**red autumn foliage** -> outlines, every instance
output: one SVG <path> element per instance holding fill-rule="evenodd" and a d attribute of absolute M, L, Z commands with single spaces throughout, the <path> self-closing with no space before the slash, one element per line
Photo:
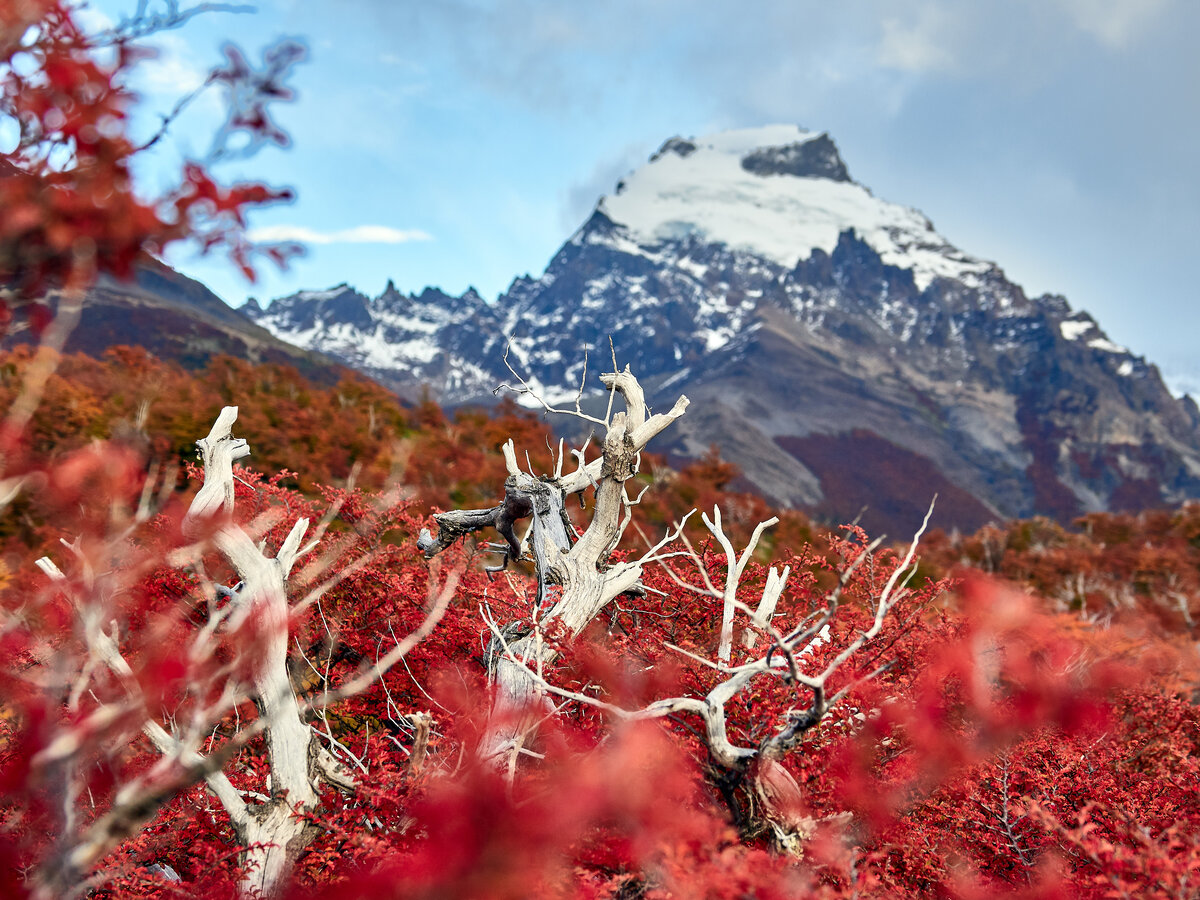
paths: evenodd
<path fill-rule="evenodd" d="M 1053 602 L 1058 610 L 1075 612 L 1081 619 L 1122 623 L 1162 635 L 1194 634 L 1200 611 L 1200 506 L 1191 502 L 1176 510 L 1150 510 L 1140 513 L 1091 514 L 1077 520 L 1073 531 L 1044 518 L 1010 523 L 1006 527 L 988 526 L 971 536 L 934 535 L 927 545 L 926 560 L 940 571 L 952 571 L 957 565 L 977 569 L 1025 586 Z"/>
<path fill-rule="evenodd" d="M 682 717 L 630 729 L 589 705 L 567 702 L 549 722 L 512 783 L 470 755 L 484 709 L 486 636 L 480 603 L 499 619 L 528 617 L 533 588 L 525 574 L 486 580 L 477 557 L 461 554 L 449 564 L 464 567 L 456 601 L 436 630 L 375 687 L 330 709 L 313 724 L 366 771 L 352 796 L 329 791 L 308 815 L 319 833 L 296 864 L 296 895 L 517 897 L 950 896 L 1176 896 L 1197 864 L 1195 659 L 1157 629 L 1095 620 L 987 581 L 928 583 L 895 611 L 893 628 L 839 677 L 852 689 L 832 715 L 781 761 L 801 800 L 788 816 L 790 835 L 768 819 L 751 784 L 715 767 L 692 721 Z M 296 672 L 309 671 L 308 693 L 348 677 L 383 644 L 416 627 L 428 598 L 428 572 L 412 542 L 429 508 L 409 496 L 381 511 L 369 492 L 331 487 L 305 497 L 285 479 L 242 470 L 238 498 L 246 522 L 280 507 L 290 517 L 341 504 L 329 530 L 346 542 L 339 556 L 369 558 L 293 622 Z M 720 622 L 719 601 L 683 591 L 660 569 L 647 575 L 647 596 L 622 598 L 564 651 L 549 677 L 560 687 L 633 708 L 664 696 L 703 695 L 720 675 L 666 645 L 711 655 Z M 71 632 L 72 612 L 47 598 L 5 635 L 10 657 L 27 660 L 5 676 L 6 854 L 25 872 L 50 850 L 58 819 L 30 762 L 53 739 L 85 722 L 90 708 L 28 686 L 38 635 Z M 155 703 L 186 711 L 185 684 L 214 683 L 213 672 L 164 653 L 204 621 L 197 581 L 160 561 L 181 538 L 167 511 L 142 527 L 123 563 L 127 595 L 105 613 L 123 624 L 142 689 Z M 238 884 L 240 856 L 227 822 L 204 790 L 191 786 L 102 863 L 104 895 L 230 895 Z M 97 536 L 109 531 L 113 497 L 132 507 L 144 482 L 128 444 L 48 459 L 43 492 L 58 531 Z M 852 531 L 771 555 L 796 573 L 780 601 L 779 618 L 800 617 L 820 603 L 839 569 L 863 552 L 864 535 Z M 120 719 L 84 735 L 95 754 L 83 819 L 154 760 Z M 783 681 L 769 680 L 728 704 L 730 738 L 750 745 L 770 733 L 803 698 Z M 399 408 L 414 448 L 452 439 L 464 454 L 483 432 L 499 437 L 503 417 L 536 425 L 509 408 L 496 421 L 472 412 L 455 424 L 439 414 Z M 816 668 L 858 627 L 898 559 L 880 552 L 845 587 L 847 614 L 810 658 Z M 8 613 L 47 593 L 10 543 L 13 572 L 4 603 Z M 228 767 L 241 790 L 262 790 L 262 747 L 251 742 Z M 230 673 L 255 645 L 253 632 L 230 634 L 217 657 Z M 414 712 L 432 712 L 433 730 L 420 768 L 411 765 Z M 699 551 L 712 577 L 721 578 L 725 557 L 708 546 Z M 742 582 L 748 603 L 766 574 L 752 562 Z M 278 543 L 290 520 L 280 516 L 267 535 Z M 232 718 L 215 729 L 214 746 L 236 726 Z M 321 458 L 302 443 L 294 460 Z M 872 680 L 855 683 L 882 663 L 891 666 Z M 433 490 L 428 469 L 416 475 Z"/>
<path fill-rule="evenodd" d="M 448 415 L 429 402 L 409 409 L 360 378 L 317 388 L 290 370 L 221 359 L 195 375 L 126 347 L 101 360 L 65 358 L 3 450 L 4 567 L 0 609 L 0 887 L 9 896 L 236 897 L 255 849 L 240 841 L 226 804 L 229 793 L 268 807 L 282 797 L 254 683 L 281 634 L 287 638 L 289 691 L 305 706 L 305 730 L 354 777 L 286 813 L 307 827 L 282 891 L 298 897 L 539 898 L 1192 897 L 1200 871 L 1198 667 L 1195 640 L 1197 510 L 1086 518 L 1078 534 L 1035 521 L 926 541 L 926 560 L 880 617 L 879 601 L 903 565 L 899 552 L 873 549 L 859 528 L 818 535 L 803 517 L 789 513 L 737 582 L 737 599 L 752 609 L 776 563 L 792 570 L 771 622 L 789 632 L 836 606 L 828 628 L 772 669 L 770 655 L 787 641 L 738 614 L 729 668 L 715 665 L 723 600 L 695 587 L 724 581 L 726 556 L 697 526 L 685 532 L 696 553 L 665 558 L 579 632 L 538 632 L 559 654 L 545 669 L 537 734 L 501 768 L 476 753 L 490 716 L 491 621 L 533 628 L 537 590 L 529 570 L 484 574 L 484 546 L 457 546 L 431 567 L 414 543 L 431 510 L 496 502 L 507 471 L 495 448 L 511 436 L 536 470 L 549 470 L 547 429 L 514 406 Z M 59 3 L 25 0 L 0 6 L 0 52 L 5 108 L 19 113 L 27 135 L 0 186 L 0 273 L 7 288 L 80 287 L 98 272 L 123 273 L 144 249 L 197 233 L 205 247 L 229 242 L 239 266 L 241 211 L 269 193 L 223 189 L 193 168 L 168 206 L 136 200 L 127 172 L 131 146 L 121 127 L 131 99 L 115 83 L 130 56 L 101 67 Z M 720 505 L 738 547 L 771 511 L 764 499 L 729 491 L 737 474 L 714 454 L 676 472 L 647 457 L 641 536 L 613 550 L 610 563 L 633 557 L 690 507 Z M 236 525 L 275 552 L 299 516 L 323 522 L 322 543 L 290 576 L 286 621 L 271 622 L 241 605 L 227 544 Z M 183 519 L 201 475 L 187 454 L 224 404 L 239 403 L 254 462 L 230 479 L 234 521 Z M 765 669 L 722 702 L 727 740 L 748 752 L 744 764 L 719 760 L 695 706 L 643 721 L 632 714 L 668 697 L 697 701 L 767 653 Z M 435 629 L 363 691 L 323 701 L 426 621 L 444 584 L 458 587 Z M 832 664 L 865 632 L 875 635 L 830 671 L 827 694 L 840 697 L 820 722 L 803 722 L 814 698 L 802 678 Z M 2 402 L 11 409 L 39 376 L 27 350 L 0 362 Z M 282 51 L 259 76 L 234 52 L 223 78 L 252 78 L 277 91 L 289 57 Z M 278 140 L 262 106 L 230 121 Z M 214 763 L 207 786 L 172 740 Z M 32 69 L 8 66 L 17 52 L 31 53 Z"/>

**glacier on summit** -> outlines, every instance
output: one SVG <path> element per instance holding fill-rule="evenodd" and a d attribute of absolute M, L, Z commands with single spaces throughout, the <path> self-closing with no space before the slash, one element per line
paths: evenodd
<path fill-rule="evenodd" d="M 789 126 L 729 131 L 694 141 L 670 143 L 653 160 L 624 179 L 618 192 L 601 200 L 598 210 L 645 247 L 687 236 L 748 252 L 790 269 L 817 249 L 832 254 L 842 233 L 852 228 L 887 264 L 912 271 L 917 285 L 922 290 L 938 276 L 968 281 L 993 268 L 993 264 L 969 257 L 940 236 L 926 217 L 915 210 L 878 199 L 868 189 L 851 180 L 774 171 L 764 175 L 747 169 L 744 161 L 769 149 L 781 155 L 815 143 L 830 143 L 828 136 Z"/>

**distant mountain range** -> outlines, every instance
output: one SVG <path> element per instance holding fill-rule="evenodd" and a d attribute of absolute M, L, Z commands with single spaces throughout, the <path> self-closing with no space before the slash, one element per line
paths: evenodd
<path fill-rule="evenodd" d="M 327 357 L 359 370 L 411 398 L 426 390 L 446 405 L 492 401 L 496 385 L 512 381 L 503 354 L 534 385 L 552 402 L 575 396 L 588 355 L 588 397 L 596 397 L 597 372 L 610 362 L 610 336 L 621 364 L 631 363 L 657 406 L 686 393 L 694 403 L 658 451 L 694 458 L 714 444 L 743 470 L 746 483 L 776 503 L 804 508 L 837 522 L 859 515 L 869 531 L 910 534 L 935 491 L 940 495 L 936 524 L 972 529 L 992 519 L 1044 514 L 1065 521 L 1088 511 L 1140 509 L 1200 498 L 1200 412 L 1191 398 L 1174 399 L 1154 366 L 1109 340 L 1094 319 L 1057 296 L 1028 297 L 997 265 L 954 248 L 918 211 L 881 200 L 854 180 L 830 137 L 786 125 L 670 140 L 641 167 L 623 179 L 558 251 L 541 277 L 520 277 L 492 304 L 472 291 L 455 298 L 432 287 L 410 296 L 392 287 L 372 299 L 343 284 L 230 311 L 198 285 L 168 271 L 146 272 L 134 291 L 105 286 L 96 293 L 107 306 L 83 340 L 139 342 L 193 358 L 218 348 L 254 357 L 293 360 L 312 371 L 330 371 Z"/>
<path fill-rule="evenodd" d="M 553 401 L 575 394 L 588 347 L 591 373 L 607 362 L 610 335 L 621 362 L 630 362 L 648 386 L 652 402 L 667 405 L 682 391 L 695 401 L 666 449 L 679 456 L 698 456 L 712 443 L 742 468 L 747 481 L 771 500 L 846 521 L 866 507 L 863 524 L 900 535 L 913 529 L 934 490 L 940 494 L 938 523 L 971 529 L 991 519 L 1045 514 L 1065 521 L 1088 511 L 1138 509 L 1200 497 L 1200 413 L 1192 400 L 1172 397 L 1155 367 L 1109 340 L 1094 319 L 1055 295 L 1029 298 L 998 266 L 954 248 L 918 211 L 881 200 L 854 180 L 830 137 L 784 125 L 691 139 L 673 138 L 605 197 L 538 278 L 520 277 L 492 304 L 472 292 L 455 298 L 435 289 L 369 298 L 346 286 L 297 294 L 243 310 L 280 339 L 333 356 L 407 394 L 427 384 L 444 403 L 471 403 L 511 378 L 502 357 L 512 335 L 511 362 Z"/>

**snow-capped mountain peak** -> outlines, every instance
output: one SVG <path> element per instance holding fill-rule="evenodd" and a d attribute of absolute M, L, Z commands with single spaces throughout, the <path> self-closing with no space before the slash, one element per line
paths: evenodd
<path fill-rule="evenodd" d="M 730 131 L 693 139 L 672 138 L 647 163 L 623 179 L 618 191 L 601 199 L 598 210 L 622 229 L 623 235 L 650 248 L 664 242 L 693 238 L 754 254 L 790 269 L 817 249 L 832 254 L 843 231 L 852 230 L 890 265 L 911 270 L 918 288 L 924 289 L 937 277 L 971 280 L 994 266 L 964 253 L 946 241 L 920 212 L 874 197 L 868 189 L 852 181 L 829 135 L 807 131 L 794 126 L 774 125 L 761 128 Z"/>

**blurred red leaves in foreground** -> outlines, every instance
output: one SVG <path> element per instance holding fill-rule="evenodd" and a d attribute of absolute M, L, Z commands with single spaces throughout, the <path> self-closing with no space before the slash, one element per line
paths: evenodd
<path fill-rule="evenodd" d="M 251 257 L 260 252 L 282 265 L 298 250 L 293 246 L 256 247 L 246 236 L 246 214 L 251 208 L 291 200 L 292 192 L 252 182 L 222 186 L 202 163 L 186 162 L 175 186 L 157 196 L 140 195 L 132 173 L 133 160 L 149 146 L 137 144 L 129 134 L 129 117 L 137 98 L 125 85 L 132 69 L 150 53 L 118 29 L 99 43 L 76 25 L 71 4 L 46 0 L 7 0 L 0 11 L 0 115 L 18 131 L 17 144 L 0 153 L 0 291 L 11 294 L 10 303 L 42 299 L 48 290 L 75 292 L 88 288 L 100 274 L 130 278 L 137 263 L 179 241 L 194 240 L 202 252 L 224 252 L 249 280 L 255 278 Z M 267 100 L 291 99 L 281 83 L 291 65 L 304 56 L 293 41 L 282 48 L 291 54 L 272 80 L 264 80 L 247 67 L 218 71 L 209 81 L 223 84 L 259 115 L 249 117 L 239 108 L 231 109 L 225 131 L 242 130 L 255 143 L 287 141 L 264 111 Z M 45 308 L 36 305 L 29 313 L 29 324 L 38 332 L 46 325 Z"/>

